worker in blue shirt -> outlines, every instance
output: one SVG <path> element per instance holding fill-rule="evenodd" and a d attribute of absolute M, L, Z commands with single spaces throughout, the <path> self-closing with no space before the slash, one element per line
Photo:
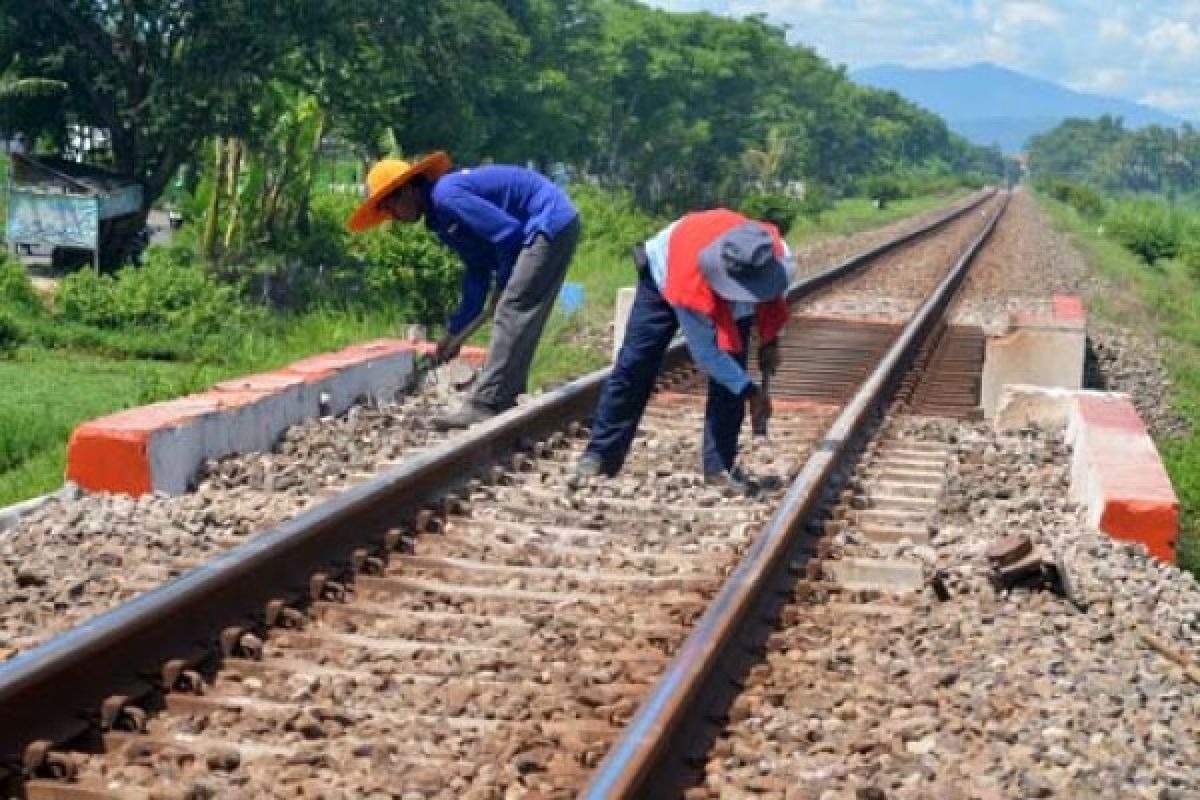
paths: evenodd
<path fill-rule="evenodd" d="M 435 419 L 434 426 L 442 430 L 467 427 L 511 408 L 525 388 L 534 352 L 563 282 L 580 235 L 579 215 L 567 196 L 543 175 L 522 167 L 493 165 L 451 172 L 450 158 L 440 151 L 413 164 L 397 159 L 386 159 L 374 165 L 367 177 L 369 196 L 347 222 L 351 231 L 361 231 L 388 220 L 412 224 L 423 218 L 427 227 L 465 262 L 461 301 L 447 322 L 447 334 L 438 344 L 436 356 L 440 362 L 456 356 L 463 340 L 481 319 L 489 292 L 496 292 L 492 337 L 486 361 L 471 396 L 458 411 Z"/>

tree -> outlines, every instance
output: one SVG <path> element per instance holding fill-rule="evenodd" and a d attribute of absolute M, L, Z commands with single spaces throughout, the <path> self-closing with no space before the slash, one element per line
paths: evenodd
<path fill-rule="evenodd" d="M 1163 193 L 1172 201 L 1179 195 L 1195 192 L 1199 187 L 1196 166 L 1200 161 L 1200 137 L 1189 124 L 1178 129 L 1150 126 L 1135 130 L 1126 130 L 1120 118 L 1103 117 L 1094 120 L 1068 119 L 1052 130 L 1033 138 L 1029 147 L 1029 164 L 1031 172 L 1036 179 L 1061 179 L 1089 184 L 1106 190 Z"/>
<path fill-rule="evenodd" d="M 68 122 L 107 130 L 112 141 L 111 166 L 142 184 L 147 208 L 162 192 L 181 164 L 195 158 L 207 136 L 243 132 L 247 110 L 263 85 L 264 76 L 321 30 L 337 28 L 339 4 L 331 0 L 193 0 L 127 0 L 100 3 L 89 0 L 42 0 L 37 3 L 8 4 L 0 30 L 0 52 L 10 52 L 20 79 L 35 76 L 66 85 L 52 120 L 61 129 Z M 120 259 L 128 246 L 130 236 L 144 224 L 144 212 L 110 242 L 105 260 Z M 15 121 L 19 130 L 35 130 L 48 124 L 45 106 L 26 109 Z"/>

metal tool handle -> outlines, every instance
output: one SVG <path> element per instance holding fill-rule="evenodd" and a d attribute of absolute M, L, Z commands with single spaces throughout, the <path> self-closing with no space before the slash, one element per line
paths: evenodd
<path fill-rule="evenodd" d="M 496 306 L 497 298 L 494 294 L 487 304 L 483 312 L 461 331 L 451 337 L 448 341 L 451 349 L 458 349 L 493 315 Z M 417 368 L 419 372 L 426 372 L 437 368 L 444 362 L 437 358 L 436 354 L 423 354 L 417 361 Z"/>
<path fill-rule="evenodd" d="M 771 376 L 771 373 L 763 372 L 760 388 L 764 400 L 763 413 L 755 413 L 751 421 L 752 425 L 752 431 L 755 436 L 763 437 L 767 436 L 768 431 L 770 400 L 769 388 Z"/>

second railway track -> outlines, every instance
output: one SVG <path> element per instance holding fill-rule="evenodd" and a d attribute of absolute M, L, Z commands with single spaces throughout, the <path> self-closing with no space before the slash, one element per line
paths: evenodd
<path fill-rule="evenodd" d="M 796 319 L 785 344 L 786 374 L 769 448 L 747 448 L 749 471 L 776 476 L 785 488 L 753 498 L 732 497 L 705 485 L 696 472 L 701 409 L 690 369 L 680 364 L 665 379 L 624 476 L 582 491 L 568 491 L 565 482 L 583 443 L 577 421 L 589 411 L 602 376 L 594 375 L 536 400 L 514 418 L 498 420 L 460 440 L 409 459 L 395 471 L 318 507 L 129 604 L 0 666 L 0 709 L 9 725 L 0 736 L 12 792 L 29 798 L 314 797 L 486 798 L 575 796 L 593 779 L 593 796 L 664 796 L 643 789 L 657 766 L 623 764 L 629 783 L 608 783 L 629 742 L 645 744 L 647 714 L 658 713 L 679 654 L 687 658 L 689 635 L 723 604 L 774 529 L 798 521 L 797 484 L 819 493 L 817 462 L 856 436 L 934 331 L 960 277 L 940 284 L 955 261 L 964 269 L 1002 211 L 1002 198 L 971 207 L 924 237 L 948 241 L 916 252 L 924 240 L 899 242 L 879 256 L 891 270 L 903 269 L 913 299 L 941 292 L 919 324 L 904 328 L 899 313 L 850 339 L 833 329 L 828 349 L 810 346 L 828 323 Z M 848 292 L 830 275 L 796 292 L 801 315 L 813 291 L 824 286 L 826 308 Z M 949 401 L 918 381 L 908 387 L 912 402 L 935 401 L 969 411 L 971 392 Z M 960 350 L 930 347 L 921 363 L 959 364 Z M 853 429 L 827 426 L 848 404 L 862 418 Z M 679 694 L 679 724 L 700 699 Z M 872 369 L 881 355 L 893 369 L 882 377 Z M 867 378 L 870 400 L 851 392 Z"/>

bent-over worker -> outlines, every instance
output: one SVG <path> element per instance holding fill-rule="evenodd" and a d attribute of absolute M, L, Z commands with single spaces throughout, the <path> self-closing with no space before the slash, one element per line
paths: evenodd
<path fill-rule="evenodd" d="M 367 177 L 369 196 L 347 221 L 351 231 L 362 231 L 388 220 L 411 224 L 423 218 L 428 229 L 465 262 L 461 301 L 446 323 L 447 335 L 438 342 L 436 357 L 439 362 L 456 357 L 463 337 L 482 314 L 490 290 L 497 292 L 492 337 L 486 360 L 470 397 L 457 412 L 434 419 L 434 425 L 443 430 L 467 427 L 511 408 L 525 388 L 534 352 L 565 277 L 580 234 L 579 214 L 567 196 L 548 179 L 526 167 L 492 165 L 452 172 L 450 158 L 440 151 L 413 164 L 397 159 L 385 159 L 373 166 Z"/>
<path fill-rule="evenodd" d="M 622 346 L 593 418 L 590 441 L 578 463 L 574 483 L 581 486 L 599 475 L 613 476 L 621 469 L 652 391 L 665 351 L 677 329 L 682 329 L 694 362 L 709 378 L 702 453 L 703 471 L 708 482 L 731 485 L 744 492 L 754 492 L 756 485 L 736 464 L 738 435 L 747 409 L 763 420 L 770 414 L 770 400 L 746 371 L 748 339 L 755 325 L 759 338 L 759 364 L 764 374 L 773 374 L 780 364 L 778 336 L 790 315 L 784 296 L 790 280 L 792 257 L 776 227 L 721 208 L 686 215 L 634 250 L 639 279 Z"/>

